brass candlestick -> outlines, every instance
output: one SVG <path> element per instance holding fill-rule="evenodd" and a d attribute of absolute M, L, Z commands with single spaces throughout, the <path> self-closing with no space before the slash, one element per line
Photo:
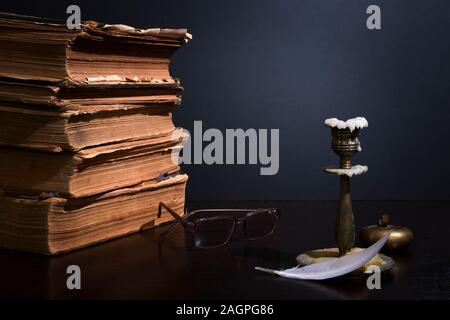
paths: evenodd
<path fill-rule="evenodd" d="M 355 239 L 354 217 L 350 192 L 350 178 L 354 175 L 358 175 L 366 172 L 368 167 L 359 165 L 352 166 L 351 162 L 352 156 L 361 150 L 358 138 L 360 130 L 368 125 L 366 119 L 362 118 L 354 118 L 345 122 L 337 119 L 328 119 L 324 123 L 331 128 L 332 140 L 331 146 L 333 151 L 340 157 L 340 167 L 331 167 L 324 169 L 328 172 L 336 174 L 340 176 L 340 194 L 339 205 L 336 217 L 335 234 L 337 245 L 339 252 L 339 256 L 343 256 L 347 252 L 353 248 Z"/>

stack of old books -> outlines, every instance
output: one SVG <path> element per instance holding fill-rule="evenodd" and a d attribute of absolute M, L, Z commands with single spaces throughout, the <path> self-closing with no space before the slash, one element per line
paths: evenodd
<path fill-rule="evenodd" d="M 179 212 L 183 211 L 187 176 L 179 173 L 179 166 L 172 155 L 179 146 L 181 138 L 172 121 L 172 112 L 180 103 L 181 84 L 168 73 L 171 55 L 192 37 L 183 29 L 137 29 L 122 25 L 107 25 L 89 21 L 82 24 L 81 29 L 69 30 L 64 23 L 0 13 L 0 247 L 50 254 L 59 253 L 138 231 L 144 226 L 153 226 L 169 219 L 166 215 L 156 218 L 159 203 L 163 201 Z"/>

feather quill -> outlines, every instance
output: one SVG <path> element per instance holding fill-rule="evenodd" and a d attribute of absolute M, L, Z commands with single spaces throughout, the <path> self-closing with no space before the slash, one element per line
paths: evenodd
<path fill-rule="evenodd" d="M 388 233 L 371 246 L 368 248 L 356 253 L 333 259 L 323 262 L 301 267 L 296 267 L 284 270 L 276 270 L 258 267 L 254 267 L 257 270 L 274 274 L 287 278 L 307 280 L 321 280 L 328 279 L 344 275 L 352 272 L 360 268 L 372 259 L 382 248 L 385 244 L 390 234 Z"/>

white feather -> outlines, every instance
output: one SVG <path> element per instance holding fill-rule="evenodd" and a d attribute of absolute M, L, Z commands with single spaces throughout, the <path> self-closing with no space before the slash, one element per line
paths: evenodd
<path fill-rule="evenodd" d="M 311 280 L 321 280 L 328 279 L 344 275 L 352 272 L 362 267 L 374 257 L 382 248 L 386 242 L 390 234 L 387 234 L 370 247 L 359 252 L 322 262 L 302 267 L 296 267 L 284 270 L 275 270 L 257 267 L 255 269 L 265 272 L 276 274 L 283 277 L 296 279 Z"/>

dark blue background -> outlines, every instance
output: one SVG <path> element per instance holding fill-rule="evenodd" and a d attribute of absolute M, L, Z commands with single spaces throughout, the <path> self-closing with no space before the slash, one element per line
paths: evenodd
<path fill-rule="evenodd" d="M 222 166 L 193 165 L 184 167 L 190 175 L 188 199 L 337 199 L 338 179 L 323 172 L 323 167 L 337 163 L 338 159 L 330 150 L 330 131 L 322 125 L 326 117 L 346 118 L 363 115 L 369 120 L 369 128 L 361 133 L 363 151 L 354 158 L 355 162 L 369 165 L 369 173 L 353 180 L 353 194 L 355 199 L 415 199 L 448 200 L 450 195 L 449 143 L 450 95 L 450 1 L 317 0 L 251 1 L 220 0 L 172 1 L 128 0 L 119 2 L 105 1 L 15 1 L 1 1 L 0 10 L 63 19 L 67 5 L 75 3 L 82 7 L 82 20 L 92 19 L 110 23 L 124 23 L 139 27 L 187 27 L 194 36 L 194 40 L 175 54 L 171 69 L 174 76 L 181 78 L 185 90 L 182 107 L 175 113 L 175 124 L 191 129 L 194 120 L 202 120 L 204 128 L 280 128 L 280 170 L 277 176 L 259 176 L 259 167 L 246 165 Z M 382 12 L 382 30 L 370 31 L 366 28 L 366 7 L 372 4 L 380 5 Z"/>

